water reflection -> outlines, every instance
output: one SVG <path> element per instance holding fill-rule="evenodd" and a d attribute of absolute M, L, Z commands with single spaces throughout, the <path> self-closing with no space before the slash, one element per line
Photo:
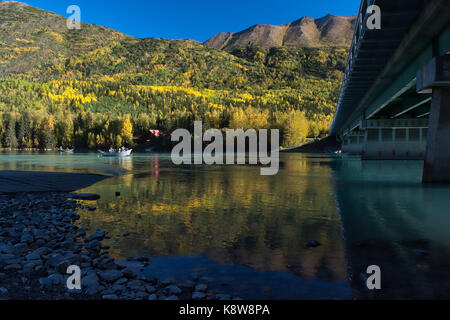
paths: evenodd
<path fill-rule="evenodd" d="M 259 167 L 241 166 L 196 166 L 175 169 L 164 167 L 156 157 L 148 162 L 149 172 L 131 173 L 106 180 L 82 191 L 99 193 L 102 197 L 97 202 L 97 211 L 83 213 L 80 223 L 93 231 L 97 228 L 107 230 L 113 235 L 111 253 L 119 259 L 145 252 L 152 255 L 165 256 L 179 255 L 193 257 L 200 254 L 222 265 L 245 265 L 258 272 L 279 271 L 298 275 L 305 279 L 317 279 L 329 282 L 346 281 L 346 266 L 339 226 L 339 220 L 333 195 L 331 169 L 329 165 L 324 165 L 329 159 L 293 159 L 286 155 L 283 168 L 276 177 L 260 176 Z M 312 239 L 322 242 L 322 246 L 314 249 L 305 248 L 305 243 Z M 130 233 L 129 237 L 120 237 L 124 233 Z M 114 196 L 118 190 L 120 197 Z"/>
<path fill-rule="evenodd" d="M 110 253 L 119 259 L 144 253 L 152 255 L 153 263 L 148 271 L 165 277 L 174 276 L 182 278 L 194 271 L 200 271 L 217 279 L 218 288 L 246 298 L 304 299 L 309 298 L 345 299 L 450 298 L 450 281 L 447 274 L 450 269 L 450 220 L 448 216 L 450 205 L 450 186 L 423 186 L 420 181 L 423 163 L 419 161 L 361 161 L 356 158 L 342 158 L 282 153 L 279 173 L 275 176 L 260 176 L 260 168 L 252 166 L 193 166 L 173 167 L 167 154 L 135 154 L 129 159 L 99 158 L 94 154 L 78 154 L 62 157 L 56 154 L 0 153 L 0 169 L 96 172 L 109 174 L 113 177 L 81 191 L 98 193 L 102 198 L 95 203 L 96 211 L 82 211 L 80 225 L 92 232 L 99 228 L 110 232 Z M 369 291 L 365 284 L 367 266 L 380 265 L 382 273 L 382 291 Z M 307 240 L 317 240 L 323 245 L 313 249 L 304 247 Z"/>

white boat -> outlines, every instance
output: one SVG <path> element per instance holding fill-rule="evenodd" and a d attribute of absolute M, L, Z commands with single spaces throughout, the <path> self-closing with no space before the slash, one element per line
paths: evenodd
<path fill-rule="evenodd" d="M 74 149 L 58 149 L 58 151 L 62 153 L 62 152 L 69 153 L 74 153 Z"/>
<path fill-rule="evenodd" d="M 98 150 L 102 157 L 123 157 L 130 156 L 132 149 L 129 149 L 125 151 L 113 151 L 105 152 L 101 150 Z"/>

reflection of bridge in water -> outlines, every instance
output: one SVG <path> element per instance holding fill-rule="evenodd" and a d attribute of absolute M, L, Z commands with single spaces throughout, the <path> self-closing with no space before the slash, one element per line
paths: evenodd
<path fill-rule="evenodd" d="M 449 186 L 424 187 L 420 182 L 419 174 L 422 169 L 420 161 L 405 162 L 393 161 L 360 162 L 357 158 L 341 162 L 336 162 L 335 179 L 335 194 L 340 213 L 350 281 L 354 298 L 411 299 L 450 298 L 450 281 L 448 274 L 450 263 L 450 220 L 447 215 L 450 205 Z M 366 286 L 366 268 L 371 265 L 378 265 L 381 269 L 382 290 L 369 291 Z"/>
<path fill-rule="evenodd" d="M 342 152 L 361 155 L 365 159 L 425 159 L 423 182 L 450 182 L 450 150 L 448 146 L 450 135 L 450 3 L 446 0 L 362 0 L 361 7 L 338 104 L 331 133 L 337 135 L 343 142 Z M 367 19 L 373 15 L 368 9 L 372 4 L 381 8 L 381 30 L 370 30 L 367 25 Z"/>

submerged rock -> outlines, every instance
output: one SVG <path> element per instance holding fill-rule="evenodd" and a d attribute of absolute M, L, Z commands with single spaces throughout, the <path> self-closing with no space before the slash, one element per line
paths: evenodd
<path fill-rule="evenodd" d="M 100 195 L 92 193 L 79 193 L 77 194 L 72 194 L 71 193 L 70 198 L 80 200 L 96 200 L 100 199 Z"/>
<path fill-rule="evenodd" d="M 321 246 L 321 243 L 315 240 L 310 240 L 304 245 L 308 248 L 312 248 L 316 247 Z"/>

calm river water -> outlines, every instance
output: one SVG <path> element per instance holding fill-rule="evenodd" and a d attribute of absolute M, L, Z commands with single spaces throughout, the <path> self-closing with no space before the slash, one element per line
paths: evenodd
<path fill-rule="evenodd" d="M 96 211 L 82 211 L 79 225 L 92 232 L 98 228 L 109 232 L 110 253 L 117 259 L 146 254 L 151 256 L 152 264 L 146 271 L 161 277 L 187 278 L 196 273 L 215 279 L 212 287 L 249 299 L 283 299 L 450 298 L 450 186 L 422 186 L 421 181 L 422 161 L 362 161 L 353 157 L 294 154 L 281 154 L 279 174 L 275 176 L 260 176 L 259 166 L 173 166 L 168 154 L 133 154 L 129 159 L 98 158 L 96 154 L 17 153 L 3 152 L 0 156 L 0 170 L 27 170 L 89 172 L 108 174 L 112 177 L 80 191 L 98 193 L 102 198 L 90 204 L 97 207 Z M 381 290 L 371 291 L 366 288 L 366 268 L 377 264 L 381 269 Z M 322 243 L 319 247 L 309 248 L 304 245 L 311 239 Z"/>

